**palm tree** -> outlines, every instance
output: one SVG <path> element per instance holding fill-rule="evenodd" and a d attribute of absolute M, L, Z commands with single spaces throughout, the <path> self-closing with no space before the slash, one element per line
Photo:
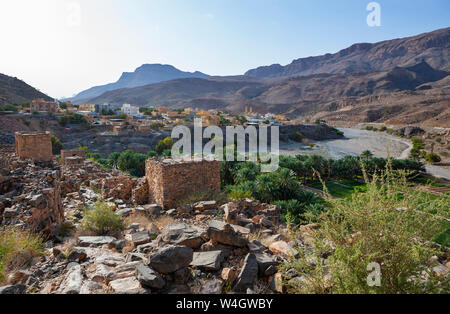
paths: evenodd
<path fill-rule="evenodd" d="M 367 160 L 373 158 L 374 155 L 373 154 L 370 150 L 365 150 L 367 151 L 361 152 L 363 153 L 359 156 L 363 159 Z"/>

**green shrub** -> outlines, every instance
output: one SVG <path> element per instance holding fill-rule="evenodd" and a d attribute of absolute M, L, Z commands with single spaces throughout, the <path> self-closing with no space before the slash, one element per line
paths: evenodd
<path fill-rule="evenodd" d="M 162 154 L 165 150 L 170 149 L 172 149 L 172 147 L 174 143 L 173 139 L 170 137 L 168 137 L 158 142 L 156 146 L 155 150 L 158 154 Z"/>
<path fill-rule="evenodd" d="M 34 234 L 30 232 L 17 229 L 15 228 L 10 227 L 6 228 L 0 229 L 0 284 L 5 278 L 7 273 L 10 271 L 27 266 L 30 262 L 32 258 L 42 253 L 44 240 L 42 236 Z"/>
<path fill-rule="evenodd" d="M 441 158 L 438 154 L 434 153 L 430 153 L 425 156 L 425 161 L 428 163 L 436 163 L 441 162 Z"/>
<path fill-rule="evenodd" d="M 290 139 L 296 142 L 302 142 L 304 138 L 304 135 L 300 132 L 296 132 L 293 134 L 291 134 Z"/>
<path fill-rule="evenodd" d="M 228 195 L 229 198 L 234 200 L 245 199 L 253 199 L 253 197 L 250 191 L 246 190 L 247 191 L 244 191 L 240 189 L 232 189 L 230 193 Z"/>
<path fill-rule="evenodd" d="M 298 247 L 299 254 L 298 258 L 292 258 L 281 267 L 284 272 L 290 269 L 291 275 L 301 277 L 302 281 L 291 281 L 287 283 L 290 292 L 299 293 L 365 294 L 370 293 L 390 294 L 409 293 L 450 293 L 446 276 L 436 277 L 432 271 L 432 257 L 440 254 L 433 244 L 437 236 L 448 228 L 440 216 L 448 218 L 448 200 L 424 196 L 422 192 L 408 188 L 406 177 L 395 175 L 390 169 L 381 175 L 375 176 L 371 182 L 367 182 L 368 192 L 354 194 L 351 199 L 344 201 L 327 200 L 331 207 L 326 215 L 321 215 L 318 220 L 318 228 L 312 235 L 314 247 L 305 250 Z M 367 270 L 370 263 L 378 263 L 381 267 L 381 285 L 370 287 L 366 281 L 371 271 Z M 324 256 L 328 256 L 326 263 L 322 262 Z M 423 276 L 429 276 L 429 281 L 423 280 Z"/>
<path fill-rule="evenodd" d="M 94 209 L 91 210 L 87 209 L 85 210 L 84 217 L 81 225 L 83 230 L 94 233 L 96 235 L 106 235 L 116 231 L 122 230 L 124 227 L 122 217 L 116 214 L 113 209 L 108 203 L 104 202 L 98 202 L 94 204 Z"/>
<path fill-rule="evenodd" d="M 59 155 L 62 149 L 62 144 L 58 138 L 56 136 L 52 135 L 51 137 L 52 145 L 52 150 L 54 155 Z"/>
<path fill-rule="evenodd" d="M 384 126 L 379 129 L 381 130 L 379 131 L 384 132 L 388 130 L 386 126 Z"/>

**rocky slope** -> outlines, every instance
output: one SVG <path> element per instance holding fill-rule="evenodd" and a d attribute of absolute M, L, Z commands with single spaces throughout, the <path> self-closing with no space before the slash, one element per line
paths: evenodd
<path fill-rule="evenodd" d="M 397 66 L 407 67 L 424 60 L 436 69 L 450 71 L 449 59 L 450 55 L 450 28 L 446 28 L 412 37 L 385 41 L 373 44 L 367 43 L 359 43 L 333 54 L 328 54 L 321 56 L 305 58 L 294 60 L 291 64 L 284 66 L 278 64 L 262 67 L 248 71 L 245 75 L 254 77 L 267 78 L 282 77 L 319 74 L 324 73 L 335 73 L 344 74 L 356 72 L 383 71 L 387 71 Z"/>
<path fill-rule="evenodd" d="M 2 74 L 0 74 L 0 105 L 17 104 L 22 104 L 27 103 L 36 98 L 43 98 L 49 101 L 53 99 L 29 85 L 19 79 Z"/>

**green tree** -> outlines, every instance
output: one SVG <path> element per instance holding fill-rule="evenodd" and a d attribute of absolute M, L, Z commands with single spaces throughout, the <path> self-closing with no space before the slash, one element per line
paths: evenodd
<path fill-rule="evenodd" d="M 51 138 L 52 146 L 52 150 L 54 155 L 59 155 L 62 149 L 62 144 L 58 138 L 56 136 L 52 135 Z"/>
<path fill-rule="evenodd" d="M 158 142 L 156 146 L 155 150 L 158 154 L 162 154 L 165 150 L 170 149 L 172 149 L 172 147 L 174 143 L 173 139 L 170 137 L 168 137 Z"/>

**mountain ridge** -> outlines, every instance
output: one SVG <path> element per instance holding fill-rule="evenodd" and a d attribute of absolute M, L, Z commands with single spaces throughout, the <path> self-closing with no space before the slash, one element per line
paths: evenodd
<path fill-rule="evenodd" d="M 88 102 L 92 99 L 104 93 L 112 90 L 116 90 L 124 88 L 130 88 L 143 86 L 181 78 L 205 78 L 210 76 L 198 71 L 194 72 L 185 72 L 178 69 L 171 65 L 159 64 L 143 64 L 133 72 L 124 72 L 116 82 L 98 86 L 95 86 L 79 93 L 76 96 L 65 99 L 71 101 L 75 104 L 79 104 L 84 102 Z"/>
<path fill-rule="evenodd" d="M 41 92 L 35 88 L 21 80 L 15 77 L 8 76 L 0 73 L 0 105 L 18 104 L 22 104 L 27 103 L 36 98 L 42 98 L 49 101 L 54 99 Z"/>

